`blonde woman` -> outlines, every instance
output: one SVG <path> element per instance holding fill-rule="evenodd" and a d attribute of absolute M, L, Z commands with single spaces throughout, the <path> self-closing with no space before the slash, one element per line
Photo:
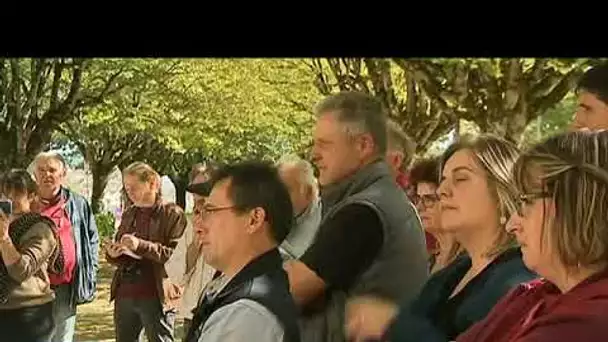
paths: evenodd
<path fill-rule="evenodd" d="M 467 252 L 430 278 L 416 300 L 410 305 L 404 304 L 396 317 L 398 307 L 386 304 L 381 300 L 365 298 L 352 302 L 347 313 L 347 327 L 350 336 L 359 340 L 384 336 L 393 341 L 427 341 L 429 337 L 437 335 L 452 340 L 476 322 L 483 319 L 500 298 L 519 283 L 533 279 L 535 275 L 524 267 L 521 252 L 505 229 L 505 225 L 510 214 L 516 207 L 516 193 L 512 182 L 511 171 L 519 152 L 514 145 L 500 138 L 488 135 L 483 135 L 473 139 L 464 139 L 450 147 L 443 155 L 441 169 L 441 180 L 438 192 L 440 197 L 442 230 L 453 235 Z"/>
<path fill-rule="evenodd" d="M 106 243 L 106 256 L 109 262 L 117 266 L 111 286 L 111 299 L 115 301 L 114 308 L 114 319 L 117 342 L 128 342 L 137 341 L 143 326 L 148 341 L 174 341 L 175 312 L 181 295 L 181 289 L 169 279 L 165 265 L 171 256 L 187 225 L 187 219 L 182 209 L 175 204 L 162 203 L 160 196 L 160 175 L 146 163 L 135 162 L 123 170 L 123 181 L 126 192 L 133 204 L 125 210 L 116 237 L 116 241 Z"/>
<path fill-rule="evenodd" d="M 521 285 L 500 301 L 486 319 L 474 326 L 458 338 L 459 342 L 605 341 L 608 334 L 608 244 L 608 131 L 595 132 L 574 132 L 553 137 L 533 148 L 519 159 L 514 172 L 520 200 L 518 211 L 510 218 L 508 230 L 513 232 L 522 246 L 523 260 L 528 267 L 541 275 L 544 279 Z"/>

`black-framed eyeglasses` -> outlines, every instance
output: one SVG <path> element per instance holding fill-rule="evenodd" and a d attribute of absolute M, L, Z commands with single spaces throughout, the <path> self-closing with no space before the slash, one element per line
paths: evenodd
<path fill-rule="evenodd" d="M 414 205 L 419 206 L 421 203 L 425 208 L 429 208 L 433 206 L 438 202 L 439 198 L 440 197 L 436 194 L 429 194 L 419 195 L 415 194 L 412 199 Z"/>
<path fill-rule="evenodd" d="M 549 198 L 551 197 L 551 194 L 547 192 L 543 191 L 541 192 L 537 192 L 520 194 L 518 197 L 517 202 L 517 211 L 518 215 L 523 216 L 524 214 L 524 209 L 526 206 L 531 205 L 534 201 L 538 199 Z"/>

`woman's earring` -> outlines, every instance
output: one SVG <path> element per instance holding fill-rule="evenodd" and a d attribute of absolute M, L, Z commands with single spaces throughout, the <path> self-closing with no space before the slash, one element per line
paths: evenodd
<path fill-rule="evenodd" d="M 505 216 L 501 216 L 500 219 L 500 224 L 503 226 L 505 226 L 507 222 L 507 218 Z"/>

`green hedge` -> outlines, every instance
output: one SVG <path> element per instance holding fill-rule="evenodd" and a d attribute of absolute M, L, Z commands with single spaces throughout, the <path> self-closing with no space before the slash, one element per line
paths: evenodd
<path fill-rule="evenodd" d="M 100 213 L 95 215 L 95 218 L 99 234 L 102 241 L 107 238 L 112 238 L 115 232 L 115 219 L 114 215 L 110 212 Z"/>

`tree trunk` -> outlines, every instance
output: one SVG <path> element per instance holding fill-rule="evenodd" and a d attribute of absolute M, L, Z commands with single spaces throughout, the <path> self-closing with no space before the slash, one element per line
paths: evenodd
<path fill-rule="evenodd" d="M 183 175 L 173 175 L 169 176 L 170 180 L 171 180 L 175 187 L 176 200 L 176 204 L 180 206 L 184 211 L 186 207 L 186 189 L 188 185 L 188 177 Z"/>
<path fill-rule="evenodd" d="M 456 121 L 454 129 L 454 139 L 455 141 L 459 141 L 460 140 L 461 132 L 461 128 L 460 119 L 456 119 Z"/>
<path fill-rule="evenodd" d="M 109 176 L 113 168 L 105 166 L 99 165 L 91 165 L 92 179 L 93 181 L 91 195 L 91 206 L 94 214 L 98 214 L 102 209 L 102 200 L 104 192 L 108 182 Z"/>

